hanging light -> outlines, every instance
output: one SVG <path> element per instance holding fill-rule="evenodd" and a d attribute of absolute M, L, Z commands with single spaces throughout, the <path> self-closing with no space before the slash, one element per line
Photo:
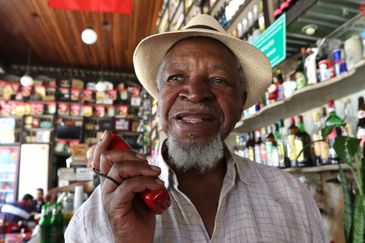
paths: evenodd
<path fill-rule="evenodd" d="M 317 25 L 313 24 L 309 24 L 307 25 L 302 28 L 302 32 L 306 34 L 307 35 L 311 36 L 312 35 L 317 31 L 318 27 Z"/>
<path fill-rule="evenodd" d="M 20 82 L 22 86 L 32 86 L 34 81 L 32 77 L 29 74 L 30 65 L 31 53 L 31 46 L 29 46 L 27 61 L 27 65 L 25 74 L 20 78 Z"/>
<path fill-rule="evenodd" d="M 97 35 L 96 33 L 92 28 L 88 27 L 89 28 L 84 29 L 81 34 L 81 38 L 84 43 L 88 45 L 92 45 L 92 44 L 96 43 L 97 39 Z"/>
<path fill-rule="evenodd" d="M 102 92 L 106 91 L 107 87 L 107 84 L 103 81 L 98 81 L 96 84 L 95 89 L 100 92 Z"/>

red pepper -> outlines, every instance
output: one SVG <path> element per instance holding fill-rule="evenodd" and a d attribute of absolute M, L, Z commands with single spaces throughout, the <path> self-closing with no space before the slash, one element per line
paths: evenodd
<path fill-rule="evenodd" d="M 164 187 L 163 189 L 155 190 L 153 191 L 149 190 L 139 193 L 139 195 L 150 209 L 150 210 L 156 214 L 160 214 L 167 209 L 170 205 L 170 198 L 168 193 L 166 189 Z M 131 147 L 122 139 L 118 136 L 114 134 L 112 134 L 112 140 L 110 144 L 109 148 L 113 150 L 116 149 L 131 149 Z"/>

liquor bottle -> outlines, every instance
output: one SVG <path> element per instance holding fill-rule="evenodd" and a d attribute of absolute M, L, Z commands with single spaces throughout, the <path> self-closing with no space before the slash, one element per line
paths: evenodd
<path fill-rule="evenodd" d="M 52 211 L 52 215 L 50 219 L 50 235 L 51 241 L 49 242 L 56 242 L 60 243 L 64 242 L 64 237 L 63 239 L 64 231 L 64 217 L 61 209 L 61 205 L 58 203 L 56 203 Z"/>
<path fill-rule="evenodd" d="M 279 167 L 279 159 L 277 143 L 276 138 L 275 140 L 274 130 L 272 126 L 269 126 L 267 129 L 268 132 L 266 136 L 265 140 L 267 155 L 267 164 L 270 166 Z"/>
<path fill-rule="evenodd" d="M 335 109 L 335 105 L 333 100 L 331 100 L 327 103 L 329 115 L 325 123 L 326 127 L 333 127 L 333 128 L 332 132 L 328 135 L 329 147 L 329 163 L 334 164 L 339 162 L 339 159 L 333 147 L 336 137 L 341 136 L 342 132 L 341 133 L 341 128 L 344 124 L 342 119 L 336 114 Z"/>
<path fill-rule="evenodd" d="M 312 158 L 311 148 L 310 146 L 311 140 L 310 136 L 305 130 L 303 118 L 304 117 L 300 115 L 299 117 L 298 115 L 299 123 L 299 127 L 297 135 L 296 133 L 295 145 L 297 161 L 297 165 L 298 167 L 311 166 L 313 165 Z"/>
<path fill-rule="evenodd" d="M 296 157 L 297 155 L 295 143 L 296 135 L 298 132 L 298 128 L 295 124 L 295 119 L 296 118 L 292 117 L 290 119 L 290 125 L 288 129 L 287 143 L 287 147 L 288 155 L 290 163 L 290 167 L 296 167 Z"/>
<path fill-rule="evenodd" d="M 307 84 L 307 79 L 305 74 L 306 74 L 304 65 L 306 56 L 305 48 L 301 48 L 301 55 L 302 56 L 298 57 L 297 63 L 297 67 L 295 73 L 295 78 L 298 90 L 306 86 Z"/>
<path fill-rule="evenodd" d="M 358 100 L 358 116 L 357 131 L 357 137 L 358 139 L 362 139 L 365 135 L 365 106 L 364 99 L 363 97 L 359 97 Z"/>
<path fill-rule="evenodd" d="M 354 132 L 355 127 L 357 122 L 358 122 L 358 117 L 353 113 L 355 113 L 353 108 L 352 110 L 351 101 L 351 99 L 349 98 L 343 100 L 344 106 L 344 126 L 342 130 L 342 135 L 344 136 L 355 137 Z"/>
<path fill-rule="evenodd" d="M 262 140 L 262 138 L 261 139 L 262 142 L 261 142 L 260 148 L 261 158 L 262 165 L 263 164 L 267 165 L 267 154 L 266 143 L 262 141 Z M 261 137 L 266 137 L 265 136 L 267 133 L 266 128 L 264 127 L 262 128 L 261 129 Z"/>
<path fill-rule="evenodd" d="M 256 139 L 254 148 L 255 162 L 262 164 L 260 163 L 262 163 L 261 156 L 261 146 L 262 142 L 260 130 L 256 130 L 255 135 Z"/>
<path fill-rule="evenodd" d="M 50 222 L 51 216 L 49 212 L 50 211 L 49 208 L 50 204 L 48 203 L 47 203 L 42 206 L 41 215 L 41 217 L 39 221 L 40 231 L 40 242 L 43 243 L 47 243 L 51 242 L 50 239 Z"/>
<path fill-rule="evenodd" d="M 277 146 L 278 158 L 278 166 L 279 168 L 283 168 L 287 167 L 286 162 L 286 148 L 285 144 L 283 140 L 283 134 L 281 133 L 280 124 L 282 123 L 284 128 L 283 120 L 280 120 L 280 123 L 276 123 L 275 126 L 275 138 Z"/>
<path fill-rule="evenodd" d="M 246 146 L 248 150 L 248 159 L 252 161 L 255 161 L 255 145 L 254 132 L 252 132 L 254 131 L 250 132 L 248 142 L 247 140 Z"/>
<path fill-rule="evenodd" d="M 323 140 L 321 133 L 322 126 L 321 121 L 321 115 L 319 111 L 317 111 L 312 113 L 313 125 L 312 142 L 313 140 L 313 151 L 314 155 L 313 162 L 315 166 L 319 166 L 323 164 L 326 164 L 328 160 L 328 148 L 322 151 L 322 148 L 329 145 L 325 142 L 320 140 Z"/>

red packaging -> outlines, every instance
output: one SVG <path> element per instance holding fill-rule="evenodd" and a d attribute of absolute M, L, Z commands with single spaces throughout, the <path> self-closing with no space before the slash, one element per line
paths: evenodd
<path fill-rule="evenodd" d="M 70 115 L 73 116 L 80 116 L 81 112 L 81 105 L 79 104 L 70 104 Z"/>
<path fill-rule="evenodd" d="M 104 117 L 105 115 L 105 106 L 101 105 L 96 105 L 95 110 L 95 115 L 98 117 Z"/>
<path fill-rule="evenodd" d="M 120 106 L 118 107 L 118 111 L 117 115 L 120 116 L 124 117 L 128 115 L 128 106 L 127 106 L 123 105 L 125 106 Z"/>
<path fill-rule="evenodd" d="M 118 99 L 117 98 L 117 90 L 113 89 L 114 90 L 109 90 L 108 93 L 109 99 L 114 100 Z"/>
<path fill-rule="evenodd" d="M 57 111 L 59 115 L 69 115 L 69 105 L 68 103 L 60 102 L 58 104 L 58 109 Z"/>
<path fill-rule="evenodd" d="M 84 89 L 83 92 L 83 100 L 86 101 L 92 101 L 93 91 L 90 89 Z"/>
<path fill-rule="evenodd" d="M 71 88 L 71 100 L 76 101 L 78 101 L 80 98 L 81 90 L 78 88 Z"/>

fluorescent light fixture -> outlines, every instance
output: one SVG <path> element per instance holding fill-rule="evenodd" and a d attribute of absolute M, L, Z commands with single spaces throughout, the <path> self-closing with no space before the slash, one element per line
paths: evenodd
<path fill-rule="evenodd" d="M 314 34 L 318 28 L 318 26 L 314 24 L 311 24 L 307 25 L 302 28 L 302 32 L 305 34 L 310 36 Z"/>
<path fill-rule="evenodd" d="M 91 28 L 89 27 L 85 29 L 84 29 L 82 33 L 81 34 L 81 38 L 84 43 L 88 45 L 92 45 L 92 44 L 96 43 L 97 39 L 97 35 L 95 31 Z"/>

